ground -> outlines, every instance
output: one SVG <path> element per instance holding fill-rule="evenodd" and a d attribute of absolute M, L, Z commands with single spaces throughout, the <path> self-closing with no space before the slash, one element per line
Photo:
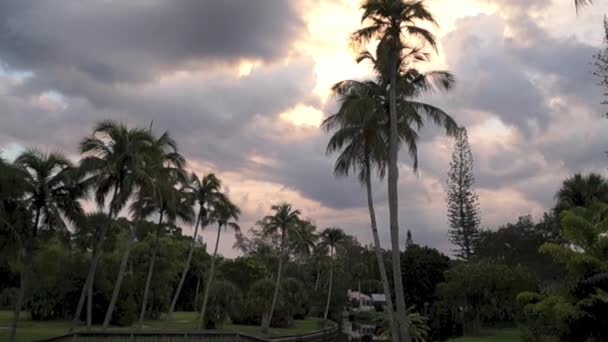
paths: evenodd
<path fill-rule="evenodd" d="M 45 338 L 66 334 L 70 323 L 66 321 L 58 321 L 42 322 L 29 320 L 26 313 L 22 313 L 22 317 L 26 316 L 20 323 L 17 338 L 17 342 L 30 342 Z M 193 330 L 196 323 L 196 313 L 188 312 L 178 312 L 174 314 L 174 319 L 166 325 L 164 321 L 144 321 L 144 329 L 155 330 L 167 329 L 168 330 Z M 295 327 L 282 329 L 270 329 L 270 336 L 277 336 L 298 334 L 311 332 L 320 329 L 320 320 L 316 318 L 309 318 L 305 320 L 295 320 Z M 10 324 L 12 320 L 13 313 L 9 311 L 0 311 L 0 341 L 4 341 L 8 339 Z M 223 327 L 223 330 L 235 330 L 246 334 L 255 335 L 260 335 L 260 326 L 249 326 L 228 324 Z M 116 330 L 128 330 L 132 328 L 113 328 Z"/>
<path fill-rule="evenodd" d="M 520 334 L 519 330 L 512 328 L 510 329 L 488 329 L 483 331 L 481 336 L 477 337 L 463 337 L 455 339 L 449 340 L 449 342 L 517 342 L 521 341 Z"/>

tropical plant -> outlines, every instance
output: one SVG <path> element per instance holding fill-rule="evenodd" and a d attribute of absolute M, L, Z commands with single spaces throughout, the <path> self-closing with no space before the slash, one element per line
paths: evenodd
<path fill-rule="evenodd" d="M 99 208 L 103 210 L 106 206 L 106 198 L 111 194 L 108 207 L 107 223 L 100 231 L 93 258 L 76 308 L 74 318 L 70 330 L 74 328 L 81 315 L 87 293 L 91 293 L 98 264 L 102 254 L 102 248 L 109 226 L 123 208 L 136 188 L 136 184 L 142 175 L 141 169 L 144 164 L 145 152 L 153 142 L 153 138 L 148 131 L 139 129 L 130 129 L 124 124 L 109 120 L 99 122 L 95 127 L 91 135 L 83 140 L 80 145 L 80 150 L 83 156 L 80 165 L 81 171 L 88 176 L 86 183 L 94 190 L 94 198 Z M 90 322 L 91 312 L 91 307 L 87 306 L 87 322 Z"/>
<path fill-rule="evenodd" d="M 561 215 L 562 234 L 568 242 L 564 245 L 547 242 L 540 248 L 541 252 L 548 254 L 559 263 L 564 265 L 566 270 L 565 281 L 561 289 L 542 293 L 526 292 L 519 295 L 518 299 L 524 306 L 524 315 L 530 333 L 536 338 L 557 337 L 565 341 L 608 341 L 607 327 L 608 319 L 604 313 L 608 310 L 608 237 L 608 205 L 598 202 L 587 208 L 580 207 L 565 211 Z"/>
<path fill-rule="evenodd" d="M 221 281 L 216 281 L 212 286 L 209 294 L 208 309 L 206 320 L 204 323 L 206 328 L 211 329 L 221 329 L 225 321 L 229 318 L 237 316 L 242 305 L 243 297 L 242 293 L 236 284 L 223 280 Z"/>
<path fill-rule="evenodd" d="M 608 204 L 608 181 L 601 175 L 594 173 L 586 175 L 577 174 L 565 180 L 555 196 L 557 202 L 555 208 L 556 215 L 559 215 L 562 211 L 579 207 L 588 207 L 596 202 Z"/>
<path fill-rule="evenodd" d="M 176 143 L 166 132 L 154 141 L 155 150 L 159 152 L 158 158 L 159 162 L 154 173 L 156 187 L 144 189 L 143 194 L 137 199 L 141 202 L 134 204 L 142 209 L 142 216 L 146 217 L 156 210 L 159 214 L 159 218 L 155 234 L 155 241 L 152 252 L 151 260 L 146 278 L 139 319 L 139 328 L 142 329 L 145 313 L 150 285 L 158 252 L 160 235 L 162 224 L 165 215 L 171 223 L 178 219 L 189 224 L 192 221 L 193 213 L 191 202 L 188 196 L 177 188 L 186 181 L 186 174 L 184 170 L 185 160 L 183 156 L 178 153 Z"/>
<path fill-rule="evenodd" d="M 217 258 L 217 254 L 220 238 L 222 228 L 226 229 L 230 228 L 235 231 L 239 231 L 240 229 L 239 225 L 234 221 L 238 220 L 240 213 L 239 208 L 235 205 L 224 195 L 224 199 L 215 203 L 210 215 L 210 221 L 215 222 L 218 226 L 216 241 L 209 274 L 206 281 L 202 307 L 198 327 L 200 329 L 202 328 L 205 321 L 205 317 L 209 295 L 209 292 L 212 285 L 213 281 Z"/>
<path fill-rule="evenodd" d="M 214 208 L 215 204 L 226 200 L 225 196 L 221 191 L 221 181 L 212 173 L 205 176 L 201 179 L 193 172 L 188 179 L 188 183 L 184 190 L 190 194 L 191 200 L 198 204 L 199 208 L 196 220 L 195 229 L 192 238 L 188 255 L 170 306 L 167 316 L 167 320 L 171 319 L 181 292 L 183 287 L 184 282 L 188 273 L 198 236 L 199 226 L 203 229 L 210 223 L 209 211 Z"/>
<path fill-rule="evenodd" d="M 282 267 L 285 256 L 286 243 L 288 234 L 294 231 L 301 222 L 299 217 L 300 213 L 299 209 L 295 211 L 289 203 L 283 203 L 278 205 L 273 205 L 271 208 L 274 214 L 265 216 L 260 223 L 264 236 L 280 235 L 280 250 L 278 267 L 276 276 L 275 287 L 269 312 L 267 317 L 263 317 L 261 324 L 261 329 L 263 333 L 267 333 L 271 323 L 276 305 L 278 297 L 281 280 Z"/>
<path fill-rule="evenodd" d="M 388 187 L 390 228 L 394 278 L 399 326 L 401 340 L 410 341 L 406 320 L 406 306 L 403 294 L 403 285 L 401 279 L 401 265 L 399 257 L 398 187 L 398 167 L 397 162 L 399 145 L 398 112 L 404 112 L 418 116 L 423 112 L 437 124 L 446 123 L 445 113 L 425 104 L 410 102 L 405 106 L 400 106 L 399 99 L 410 99 L 429 89 L 428 78 L 411 67 L 415 62 L 428 60 L 428 54 L 421 52 L 420 47 L 430 46 L 436 49 L 436 40 L 432 33 L 418 24 L 425 22 L 436 26 L 435 19 L 423 1 L 405 0 L 365 0 L 361 6 L 363 11 L 362 22 L 368 25 L 354 32 L 351 41 L 358 46 L 363 46 L 372 40 L 379 40 L 375 58 L 368 52 L 364 52 L 358 59 L 359 61 L 367 59 L 372 60 L 375 69 L 382 80 L 388 99 L 389 150 L 388 157 Z M 446 73 L 441 73 L 442 86 L 449 87 L 453 79 Z M 408 144 L 411 151 L 414 145 Z M 409 122 L 422 123 L 414 120 Z"/>
<path fill-rule="evenodd" d="M 382 101 L 382 92 L 380 86 L 373 81 L 363 82 L 348 81 L 336 84 L 332 89 L 341 103 L 339 111 L 325 120 L 322 125 L 328 131 L 335 131 L 327 146 L 327 154 L 339 151 L 341 152 L 334 166 L 334 174 L 338 176 L 348 176 L 351 171 L 359 169 L 358 178 L 366 187 L 368 207 L 376 257 L 388 306 L 388 317 L 391 329 L 391 334 L 396 342 L 398 337 L 397 323 L 394 316 L 391 290 L 386 271 L 377 226 L 373 198 L 371 175 L 373 168 L 376 167 L 381 178 L 384 174 L 386 162 L 386 142 L 385 111 Z"/>
<path fill-rule="evenodd" d="M 159 138 L 154 137 L 150 131 L 149 133 L 152 138 L 150 143 L 141 151 L 141 163 L 135 171 L 136 177 L 133 184 L 135 189 L 134 195 L 134 199 L 130 206 L 130 213 L 133 218 L 133 226 L 130 233 L 123 250 L 122 257 L 113 291 L 103 325 L 103 330 L 107 329 L 112 318 L 113 311 L 120 292 L 131 250 L 136 234 L 137 228 L 140 221 L 144 220 L 149 213 L 151 206 L 145 206 L 151 200 L 146 200 L 150 195 L 152 203 L 168 203 L 168 201 L 162 199 L 163 187 L 161 179 L 166 181 L 165 177 L 177 177 L 181 171 L 184 161 L 177 151 L 177 146 L 166 132 Z M 142 310 L 145 314 L 145 305 Z M 167 208 L 162 208 L 163 212 Z M 165 185 L 167 188 L 171 185 Z M 148 273 L 150 279 L 151 273 Z"/>
<path fill-rule="evenodd" d="M 330 262 L 329 285 L 326 306 L 324 313 L 324 320 L 328 320 L 328 316 L 331 299 L 332 291 L 333 280 L 334 262 L 334 256 L 336 247 L 345 239 L 345 235 L 343 230 L 339 228 L 327 228 L 320 233 L 321 243 L 329 247 L 330 257 Z"/>
<path fill-rule="evenodd" d="M 20 237 L 25 247 L 25 262 L 18 296 L 16 304 L 13 325 L 11 330 L 10 341 L 14 341 L 20 313 L 31 272 L 33 255 L 37 247 L 39 230 L 41 222 L 46 224 L 49 229 L 57 228 L 66 229 L 64 218 L 71 222 L 76 222 L 83 214 L 82 206 L 78 200 L 84 196 L 84 188 L 79 182 L 77 170 L 71 162 L 64 156 L 58 153 L 47 153 L 32 149 L 22 153 L 14 162 L 15 166 L 21 170 L 24 177 L 24 195 L 23 199 L 33 214 L 34 220 L 29 233 Z"/>
<path fill-rule="evenodd" d="M 318 237 L 315 233 L 316 227 L 309 221 L 306 220 L 301 222 L 293 232 L 293 234 L 288 235 L 288 239 L 289 249 L 293 255 L 296 262 L 299 271 L 305 257 L 310 257 L 313 249 L 315 247 Z"/>

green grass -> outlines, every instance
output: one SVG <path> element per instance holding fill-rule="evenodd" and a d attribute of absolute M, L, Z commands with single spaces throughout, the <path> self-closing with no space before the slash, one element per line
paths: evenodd
<path fill-rule="evenodd" d="M 515 328 L 511 328 L 509 329 L 486 329 L 482 331 L 482 335 L 477 337 L 471 337 L 467 336 L 449 340 L 449 342 L 521 342 L 520 334 L 519 330 Z"/>
<path fill-rule="evenodd" d="M 17 341 L 22 342 L 29 342 L 37 340 L 66 334 L 70 323 L 66 321 L 46 321 L 42 322 L 30 320 L 27 313 L 22 314 L 17 336 Z M 144 321 L 144 330 L 194 330 L 196 323 L 196 313 L 190 312 L 176 312 L 171 322 L 159 321 Z M 320 329 L 320 320 L 317 318 L 308 318 L 305 320 L 295 320 L 293 328 L 276 328 L 270 329 L 268 336 L 279 336 L 300 334 L 312 332 Z M 10 325 L 12 321 L 13 313 L 9 311 L 0 311 L 0 341 L 8 340 Z M 226 324 L 222 330 L 231 330 L 240 332 L 251 335 L 262 336 L 259 326 L 251 326 Z M 110 330 L 119 331 L 130 331 L 132 327 L 115 327 Z"/>

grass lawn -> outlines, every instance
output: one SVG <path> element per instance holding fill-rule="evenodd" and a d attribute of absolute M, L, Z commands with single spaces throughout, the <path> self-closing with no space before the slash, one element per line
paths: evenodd
<path fill-rule="evenodd" d="M 29 342 L 37 340 L 66 334 L 70 323 L 66 321 L 47 321 L 43 322 L 33 321 L 29 319 L 28 315 L 24 312 L 21 316 L 22 317 L 17 334 L 17 341 L 22 342 Z M 196 323 L 196 313 L 190 312 L 175 312 L 172 322 L 156 321 L 144 321 L 144 330 L 194 330 Z M 270 329 L 269 336 L 280 336 L 306 333 L 320 330 L 320 319 L 316 318 L 308 318 L 305 320 L 297 320 L 294 327 L 281 329 Z M 0 341 L 8 340 L 10 325 L 13 317 L 13 313 L 9 311 L 0 311 Z M 260 326 L 250 326 L 226 324 L 222 330 L 232 330 L 241 332 L 247 334 L 261 336 L 260 330 Z M 116 331 L 128 331 L 132 329 L 131 327 L 110 328 Z M 100 327 L 94 327 L 95 330 Z"/>
<path fill-rule="evenodd" d="M 486 329 L 482 331 L 482 335 L 477 337 L 462 337 L 455 339 L 449 340 L 449 342 L 519 342 L 521 341 L 519 329 L 511 328 L 509 329 Z"/>

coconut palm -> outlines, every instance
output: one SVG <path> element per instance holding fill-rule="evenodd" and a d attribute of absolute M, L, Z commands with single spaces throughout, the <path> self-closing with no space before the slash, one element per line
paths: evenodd
<path fill-rule="evenodd" d="M 319 236 L 315 232 L 316 228 L 309 220 L 303 220 L 297 227 L 292 234 L 288 236 L 288 242 L 290 250 L 296 260 L 298 269 L 299 270 L 305 257 L 311 256 L 312 251 L 315 246 Z"/>
<path fill-rule="evenodd" d="M 151 196 L 153 201 L 157 203 L 162 203 L 161 197 L 163 192 L 163 181 L 168 177 L 173 177 L 180 172 L 172 172 L 183 168 L 183 158 L 178 154 L 175 142 L 165 133 L 159 138 L 155 138 L 149 133 L 152 138 L 151 143 L 147 144 L 140 153 L 142 163 L 137 166 L 133 183 L 134 189 L 134 200 L 130 207 L 130 213 L 133 218 L 133 224 L 128 238 L 125 245 L 115 284 L 102 327 L 105 331 L 109 325 L 121 288 L 130 254 L 131 249 L 136 236 L 136 229 L 140 221 L 145 219 L 149 212 L 149 207 L 146 207 L 146 197 Z"/>
<path fill-rule="evenodd" d="M 221 181 L 213 174 L 208 174 L 200 180 L 196 174 L 192 173 L 189 178 L 186 186 L 184 190 L 190 194 L 191 200 L 197 203 L 199 208 L 196 220 L 195 228 L 187 258 L 176 290 L 171 303 L 167 316 L 167 320 L 170 321 L 189 270 L 194 250 L 196 246 L 199 229 L 200 225 L 204 229 L 209 223 L 209 211 L 212 210 L 215 204 L 226 200 L 225 196 L 221 191 Z"/>
<path fill-rule="evenodd" d="M 290 204 L 284 203 L 278 205 L 273 205 L 271 208 L 274 214 L 265 216 L 260 222 L 264 235 L 268 237 L 269 236 L 280 235 L 280 252 L 275 287 L 269 313 L 267 316 L 262 318 L 261 328 L 263 333 L 267 333 L 273 316 L 278 296 L 280 285 L 283 262 L 285 255 L 286 244 L 288 236 L 301 222 L 299 216 L 301 212 L 298 210 L 294 210 Z"/>
<path fill-rule="evenodd" d="M 235 231 L 241 230 L 237 223 L 232 220 L 238 220 L 240 213 L 239 208 L 235 205 L 226 197 L 224 200 L 214 203 L 212 211 L 210 214 L 210 219 L 215 222 L 218 226 L 216 241 L 211 265 L 208 277 L 205 286 L 205 290 L 203 298 L 203 302 L 198 327 L 200 330 L 205 322 L 205 315 L 209 296 L 209 292 L 212 285 L 217 257 L 217 252 L 222 228 L 230 228 Z"/>
<path fill-rule="evenodd" d="M 186 193 L 177 188 L 186 182 L 187 177 L 184 170 L 185 160 L 183 156 L 177 152 L 177 145 L 173 139 L 166 133 L 154 141 L 155 149 L 160 153 L 159 158 L 160 163 L 155 171 L 155 184 L 154 191 L 151 192 L 149 188 L 144 190 L 143 194 L 140 198 L 141 203 L 137 203 L 134 205 L 143 208 L 141 216 L 146 217 L 156 211 L 159 216 L 158 223 L 156 227 L 155 237 L 150 264 L 147 273 L 139 319 L 139 328 L 142 328 L 145 315 L 149 290 L 159 246 L 160 234 L 162 228 L 163 218 L 167 217 L 169 222 L 175 222 L 177 218 L 184 222 L 189 223 L 192 221 L 193 213 L 190 197 Z"/>
<path fill-rule="evenodd" d="M 368 25 L 353 33 L 352 40 L 355 45 L 362 46 L 373 40 L 379 40 L 375 69 L 385 82 L 387 87 L 389 110 L 389 127 L 388 182 L 390 228 L 394 278 L 400 334 L 403 340 L 408 342 L 411 340 L 407 331 L 406 320 L 406 308 L 401 273 L 401 266 L 399 252 L 398 191 L 397 187 L 398 177 L 398 168 L 397 164 L 398 152 L 398 97 L 404 95 L 398 93 L 399 85 L 399 76 L 402 72 L 403 63 L 408 59 L 404 57 L 417 50 L 414 46 L 430 46 L 436 49 L 436 40 L 432 33 L 418 24 L 425 22 L 436 25 L 436 21 L 422 0 L 365 0 L 361 6 L 363 11 L 362 22 Z"/>
<path fill-rule="evenodd" d="M 565 180 L 555 196 L 557 202 L 555 208 L 556 213 L 558 214 L 565 210 L 572 209 L 578 207 L 588 207 L 597 202 L 608 204 L 608 181 L 601 175 L 593 173 L 586 175 L 577 174 Z"/>
<path fill-rule="evenodd" d="M 109 195 L 107 222 L 99 233 L 99 238 L 94 249 L 95 253 L 92 259 L 84 286 L 82 290 L 71 327 L 73 329 L 81 315 L 87 293 L 91 293 L 98 263 L 102 254 L 102 248 L 109 226 L 123 208 L 135 190 L 137 181 L 141 176 L 141 170 L 144 164 L 145 152 L 155 140 L 147 130 L 129 128 L 125 125 L 111 120 L 106 120 L 98 123 L 94 128 L 92 134 L 81 141 L 80 148 L 83 158 L 80 165 L 81 171 L 89 177 L 85 181 L 93 189 L 95 201 L 100 209 L 104 209 Z M 87 313 L 88 321 L 90 321 L 91 311 L 89 306 Z"/>
<path fill-rule="evenodd" d="M 32 148 L 18 156 L 14 163 L 17 168 L 21 169 L 24 180 L 24 201 L 34 215 L 34 220 L 31 226 L 31 232 L 21 238 L 25 245 L 25 261 L 16 306 L 10 341 L 14 341 L 18 322 L 25 292 L 27 288 L 31 271 L 33 255 L 37 246 L 37 236 L 42 222 L 53 223 L 65 229 L 64 218 L 73 223 L 82 216 L 83 212 L 79 199 L 84 196 L 84 188 L 78 184 L 78 173 L 73 164 L 64 156 L 58 153 L 46 153 Z"/>
<path fill-rule="evenodd" d="M 345 234 L 343 230 L 339 228 L 326 228 L 320 235 L 321 243 L 328 246 L 330 254 L 330 266 L 329 283 L 327 300 L 324 315 L 324 319 L 327 320 L 328 316 L 331 299 L 333 282 L 333 274 L 334 264 L 333 260 L 335 252 L 336 247 L 345 239 Z"/>

